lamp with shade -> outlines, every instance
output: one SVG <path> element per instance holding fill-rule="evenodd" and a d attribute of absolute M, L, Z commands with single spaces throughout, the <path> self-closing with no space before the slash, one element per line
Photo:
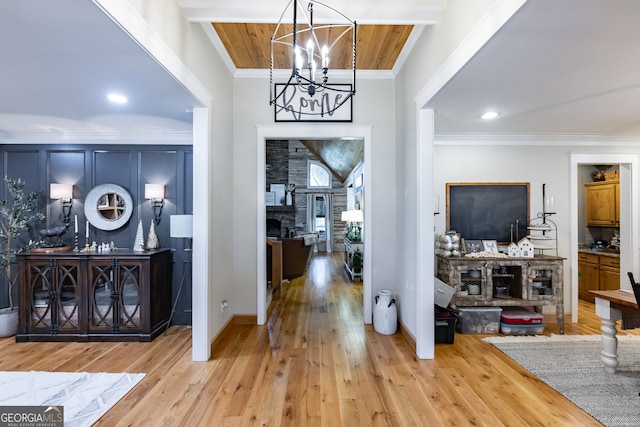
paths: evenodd
<path fill-rule="evenodd" d="M 188 254 L 186 261 L 178 290 L 167 325 L 167 329 L 165 329 L 165 336 L 169 327 L 186 278 L 187 271 L 189 270 L 192 262 L 192 249 L 193 227 L 193 215 L 189 214 L 183 215 L 170 215 L 170 237 L 175 238 L 182 238 L 187 239 L 187 248 L 184 249 Z"/>
<path fill-rule="evenodd" d="M 357 241 L 361 241 L 361 226 L 360 224 L 364 222 L 363 211 L 361 210 L 349 210 L 341 212 L 341 220 L 347 222 L 348 225 L 347 230 L 347 234 L 350 240 Z"/>

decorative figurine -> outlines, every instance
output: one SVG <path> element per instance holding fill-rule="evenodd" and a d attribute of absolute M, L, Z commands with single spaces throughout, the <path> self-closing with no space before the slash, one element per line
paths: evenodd
<path fill-rule="evenodd" d="M 138 252 L 144 252 L 145 249 L 143 231 L 142 220 L 140 220 L 137 229 L 135 241 L 133 247 L 133 251 Z"/>

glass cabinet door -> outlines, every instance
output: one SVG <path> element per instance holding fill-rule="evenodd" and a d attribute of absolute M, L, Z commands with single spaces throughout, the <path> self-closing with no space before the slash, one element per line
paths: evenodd
<path fill-rule="evenodd" d="M 52 318 L 53 314 L 53 310 L 51 302 L 51 292 L 55 287 L 53 281 L 53 268 L 48 261 L 45 262 L 31 263 L 28 272 L 28 279 L 30 299 L 30 315 L 28 328 L 31 332 L 40 331 L 45 333 L 49 333 L 55 330 Z"/>
<path fill-rule="evenodd" d="M 557 269 L 552 265 L 536 263 L 538 264 L 529 266 L 528 283 L 528 299 L 533 300 L 555 299 L 555 291 L 559 279 Z"/>
<path fill-rule="evenodd" d="M 32 332 L 55 334 L 62 333 L 73 333 L 78 332 L 80 327 L 79 316 L 79 288 L 78 283 L 79 263 L 72 260 L 43 260 L 30 263 L 28 274 L 28 292 L 30 296 L 29 319 L 28 330 Z"/>
<path fill-rule="evenodd" d="M 78 331 L 80 327 L 79 316 L 79 302 L 80 290 L 78 285 L 79 269 L 79 262 L 72 261 L 68 263 L 62 263 L 58 262 L 55 270 L 57 278 L 56 283 L 56 307 L 55 314 L 58 332 L 71 331 Z"/>
<path fill-rule="evenodd" d="M 114 284 L 114 269 L 112 263 L 108 260 L 103 263 L 91 263 L 89 278 L 90 282 L 89 285 L 89 328 L 91 331 L 100 330 L 111 333 L 114 322 L 113 299 L 117 297 L 117 290 Z"/>
<path fill-rule="evenodd" d="M 487 283 L 486 266 L 483 264 L 475 264 L 473 265 L 462 265 L 454 267 L 455 273 L 457 276 L 457 288 L 456 290 L 458 299 L 463 301 L 466 300 L 483 300 L 487 294 Z"/>
<path fill-rule="evenodd" d="M 116 259 L 90 261 L 90 270 L 89 327 L 91 331 L 103 331 L 111 333 L 129 332 L 141 329 L 140 314 L 140 278 L 141 264 L 134 262 L 128 262 L 124 264 Z"/>
<path fill-rule="evenodd" d="M 140 318 L 140 265 L 121 265 L 119 271 L 119 290 L 121 297 L 118 308 L 121 327 L 138 329 L 141 327 Z"/>

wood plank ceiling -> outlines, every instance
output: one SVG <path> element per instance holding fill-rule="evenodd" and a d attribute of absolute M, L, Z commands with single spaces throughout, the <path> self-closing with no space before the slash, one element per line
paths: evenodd
<path fill-rule="evenodd" d="M 276 28 L 276 24 L 251 23 L 223 23 L 213 22 L 213 26 L 235 66 L 238 69 L 268 69 L 270 60 L 270 40 Z M 357 42 L 356 69 L 361 70 L 391 70 L 397 59 L 413 28 L 413 25 L 357 25 Z M 330 56 L 330 69 L 351 69 L 351 39 L 342 39 L 342 45 L 335 45 Z M 289 55 L 282 51 L 274 53 L 274 69 L 291 69 L 291 63 Z M 290 25 L 286 31 L 291 31 Z"/>

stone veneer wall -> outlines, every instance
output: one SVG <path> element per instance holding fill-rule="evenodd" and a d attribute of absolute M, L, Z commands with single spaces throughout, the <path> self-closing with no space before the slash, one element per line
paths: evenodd
<path fill-rule="evenodd" d="M 307 198 L 309 191 L 307 187 L 307 165 L 309 160 L 317 160 L 313 154 L 299 141 L 268 140 L 266 147 L 266 155 L 267 161 L 266 176 L 267 192 L 271 183 L 294 183 L 296 188 L 293 194 L 293 201 L 295 208 L 295 212 L 281 211 L 267 211 L 267 218 L 275 218 L 281 220 L 283 237 L 288 229 L 294 228 L 297 234 L 306 232 Z M 315 192 L 328 192 L 332 194 L 333 206 L 332 217 L 333 221 L 333 251 L 344 251 L 343 238 L 346 224 L 341 221 L 341 211 L 346 210 L 347 196 L 347 191 L 340 181 L 333 177 L 331 190 L 319 190 Z M 326 251 L 325 243 L 317 246 L 319 251 Z"/>

